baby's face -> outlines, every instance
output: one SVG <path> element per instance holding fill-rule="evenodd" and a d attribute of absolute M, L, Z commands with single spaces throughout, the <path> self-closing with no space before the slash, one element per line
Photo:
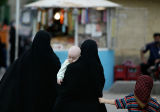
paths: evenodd
<path fill-rule="evenodd" d="M 72 63 L 78 60 L 79 56 L 69 55 L 68 54 L 68 59 L 70 63 Z"/>
<path fill-rule="evenodd" d="M 75 46 L 73 46 L 69 49 L 68 54 L 68 59 L 70 63 L 75 62 L 80 56 L 81 51 L 79 47 Z"/>

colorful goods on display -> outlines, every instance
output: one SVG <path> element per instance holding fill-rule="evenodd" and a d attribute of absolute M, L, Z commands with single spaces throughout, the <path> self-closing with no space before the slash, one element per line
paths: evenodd
<path fill-rule="evenodd" d="M 56 44 L 58 40 L 60 46 L 63 46 L 64 49 L 66 49 L 72 45 L 74 44 L 74 33 L 75 21 L 75 17 L 73 13 L 73 9 L 69 9 L 65 8 L 64 9 L 56 8 L 52 8 L 48 9 L 40 9 L 38 10 L 37 19 L 38 24 L 37 25 L 37 30 L 44 29 L 48 30 L 53 36 L 54 37 L 53 42 L 54 43 Z M 106 42 L 107 40 L 106 31 L 107 24 L 106 26 L 107 18 L 107 12 L 105 9 L 101 10 L 86 8 L 88 9 L 79 9 L 78 14 L 78 22 L 79 26 L 78 30 L 79 42 L 80 45 L 85 39 L 92 39 L 96 40 L 98 45 L 102 48 L 106 48 Z M 69 41 L 72 37 L 73 43 L 68 46 L 65 46 L 67 45 L 63 43 L 69 42 Z M 57 39 L 60 38 L 62 39 Z M 67 42 L 66 40 L 67 38 Z"/>

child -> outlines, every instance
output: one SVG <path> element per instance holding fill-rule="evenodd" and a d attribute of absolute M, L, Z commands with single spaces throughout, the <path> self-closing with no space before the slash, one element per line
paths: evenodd
<path fill-rule="evenodd" d="M 64 63 L 62 65 L 57 75 L 57 82 L 60 86 L 63 81 L 64 76 L 67 66 L 71 63 L 75 62 L 77 59 L 78 61 L 78 59 L 80 56 L 81 51 L 79 47 L 75 46 L 73 46 L 69 49 L 68 54 L 68 59 L 66 59 Z"/>
<path fill-rule="evenodd" d="M 129 95 L 121 99 L 112 100 L 101 98 L 99 98 L 100 103 L 104 103 L 109 104 L 116 105 L 117 109 L 128 109 L 129 112 L 160 112 L 160 105 L 157 101 L 156 99 L 155 99 L 150 96 L 153 85 L 153 81 L 151 77 L 144 75 L 142 76 L 140 76 L 137 81 L 135 86 L 134 93 L 134 94 Z"/>

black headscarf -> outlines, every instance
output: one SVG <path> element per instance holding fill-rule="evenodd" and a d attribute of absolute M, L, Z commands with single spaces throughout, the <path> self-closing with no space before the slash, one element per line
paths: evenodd
<path fill-rule="evenodd" d="M 81 57 L 75 62 L 68 65 L 62 85 L 61 85 L 59 90 L 60 92 L 56 101 L 55 110 L 55 112 L 106 112 L 106 109 L 104 104 L 100 104 L 98 100 L 99 97 L 102 97 L 102 92 L 104 85 L 105 82 L 103 68 L 100 61 L 98 54 L 98 50 L 96 42 L 92 40 L 86 40 L 81 46 Z"/>
<path fill-rule="evenodd" d="M 81 60 L 83 60 L 87 63 L 89 64 L 92 74 L 95 74 L 90 77 L 94 77 L 95 79 L 95 81 L 97 81 L 96 85 L 98 89 L 97 88 L 98 92 L 98 96 L 101 97 L 102 97 L 102 91 L 104 87 L 105 82 L 104 73 L 103 67 L 100 60 L 98 53 L 98 47 L 95 41 L 93 40 L 86 40 L 81 46 Z"/>
<path fill-rule="evenodd" d="M 40 111 L 47 112 L 51 112 L 53 106 L 55 101 L 56 95 L 56 76 L 58 71 L 60 67 L 60 62 L 58 58 L 53 51 L 50 45 L 50 39 L 51 37 L 47 32 L 43 31 L 39 31 L 36 35 L 34 39 L 33 43 L 30 49 L 27 51 L 18 59 L 12 64 L 4 75 L 1 81 L 0 86 L 0 112 L 42 112 Z"/>

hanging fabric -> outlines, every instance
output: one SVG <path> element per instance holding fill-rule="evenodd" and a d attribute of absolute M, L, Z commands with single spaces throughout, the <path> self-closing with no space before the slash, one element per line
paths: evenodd
<path fill-rule="evenodd" d="M 103 13 L 103 22 L 107 22 L 107 10 L 104 10 Z"/>
<path fill-rule="evenodd" d="M 85 9 L 85 23 L 87 24 L 89 22 L 88 15 L 88 9 L 89 8 Z"/>
<path fill-rule="evenodd" d="M 81 24 L 81 19 L 82 15 L 81 17 L 82 11 L 83 10 L 79 10 L 78 17 L 78 23 Z"/>
<path fill-rule="evenodd" d="M 63 24 L 66 26 L 68 26 L 68 20 L 67 9 L 64 9 L 64 20 Z"/>
<path fill-rule="evenodd" d="M 42 14 L 40 10 L 38 10 L 37 21 L 40 22 L 41 22 L 41 14 Z"/>
<path fill-rule="evenodd" d="M 62 28 L 62 33 L 65 33 L 66 31 L 66 27 L 63 23 Z"/>
<path fill-rule="evenodd" d="M 72 34 L 73 29 L 72 16 L 72 11 L 70 9 L 68 12 L 68 33 L 71 34 Z"/>
<path fill-rule="evenodd" d="M 60 23 L 63 24 L 64 20 L 64 10 L 62 8 L 60 15 Z"/>
<path fill-rule="evenodd" d="M 86 17 L 86 13 L 85 9 L 82 9 L 82 13 L 81 24 L 85 24 Z"/>
<path fill-rule="evenodd" d="M 42 11 L 42 25 L 45 25 L 46 23 L 46 12 L 44 11 Z"/>
<path fill-rule="evenodd" d="M 49 9 L 48 12 L 48 26 L 51 26 L 53 22 L 52 17 L 53 19 L 53 9 Z"/>

